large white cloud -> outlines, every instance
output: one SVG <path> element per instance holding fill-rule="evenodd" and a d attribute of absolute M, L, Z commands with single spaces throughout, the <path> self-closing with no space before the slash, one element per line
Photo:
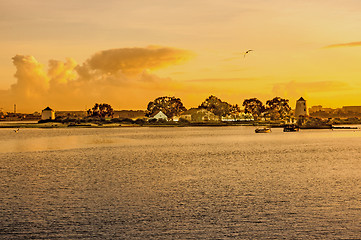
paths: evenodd
<path fill-rule="evenodd" d="M 17 55 L 12 59 L 16 69 L 15 77 L 17 81 L 8 91 L 1 91 L 2 105 L 12 106 L 16 102 L 20 111 L 39 111 L 45 106 L 50 105 L 56 109 L 83 109 L 97 102 L 107 102 L 119 106 L 139 106 L 142 100 L 145 106 L 148 101 L 143 99 L 147 94 L 151 98 L 158 95 L 165 94 L 175 86 L 170 78 L 161 78 L 149 71 L 166 67 L 173 64 L 177 64 L 190 58 L 193 54 L 185 50 L 167 47 L 150 47 L 141 48 L 125 48 L 113 49 L 97 52 L 80 66 L 74 59 L 68 58 L 64 61 L 50 60 L 47 69 L 32 56 Z"/>
<path fill-rule="evenodd" d="M 99 52 L 95 54 L 84 63 L 92 70 L 99 70 L 105 73 L 109 73 L 113 74 L 119 71 L 127 75 L 132 74 L 139 74 L 145 69 L 150 69 L 152 70 L 183 62 L 193 55 L 188 51 L 173 48 L 165 47 L 150 46 L 146 48 L 128 48 L 112 49 Z"/>
<path fill-rule="evenodd" d="M 16 55 L 13 59 L 13 64 L 15 65 L 16 69 L 15 77 L 17 80 L 16 84 L 12 85 L 11 88 L 12 93 L 22 98 L 30 98 L 39 97 L 43 94 L 48 90 L 49 84 L 48 77 L 44 70 L 43 66 L 32 56 L 28 56 Z"/>

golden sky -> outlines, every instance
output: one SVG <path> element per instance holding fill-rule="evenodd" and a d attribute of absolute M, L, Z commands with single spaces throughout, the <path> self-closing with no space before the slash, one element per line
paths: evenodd
<path fill-rule="evenodd" d="M 109 0 L 105 1 L 87 0 L 66 1 L 62 0 L 0 0 L 0 109 L 11 111 L 15 102 L 19 112 L 40 111 L 48 105 L 56 110 L 81 110 L 91 107 L 96 102 L 110 103 L 115 109 L 145 109 L 148 102 L 159 96 L 175 96 L 181 98 L 187 108 L 198 106 L 211 93 L 232 104 L 241 104 L 245 98 L 257 97 L 264 102 L 276 96 L 289 99 L 293 108 L 297 99 L 302 96 L 307 100 L 308 106 L 321 105 L 328 107 L 341 107 L 345 105 L 361 105 L 361 19 L 361 1 L 357 0 L 187 0 L 180 1 L 170 0 Z M 249 49 L 255 50 L 244 56 L 244 52 Z"/>

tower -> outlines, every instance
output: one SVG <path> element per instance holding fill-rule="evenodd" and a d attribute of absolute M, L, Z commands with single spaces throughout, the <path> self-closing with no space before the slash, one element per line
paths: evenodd
<path fill-rule="evenodd" d="M 55 111 L 49 107 L 45 108 L 43 111 L 42 109 L 42 114 L 41 119 L 44 120 L 54 120 L 55 118 Z"/>
<path fill-rule="evenodd" d="M 304 98 L 302 97 L 296 102 L 295 115 L 296 119 L 300 118 L 300 116 L 304 117 L 308 116 L 308 114 L 306 104 L 306 100 L 302 99 Z"/>

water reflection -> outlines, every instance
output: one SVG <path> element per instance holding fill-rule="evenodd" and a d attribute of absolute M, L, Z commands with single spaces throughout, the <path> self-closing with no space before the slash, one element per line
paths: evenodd
<path fill-rule="evenodd" d="M 8 129 L 0 129 L 0 235 L 6 239 L 77 239 L 81 238 L 114 239 L 356 239 L 361 237 L 359 232 L 361 203 L 360 199 L 361 163 L 361 131 L 306 130 L 295 133 L 283 133 L 281 129 L 275 129 L 269 134 L 255 134 L 253 127 L 196 128 L 129 128 L 107 129 L 22 129 L 17 135 Z"/>
<path fill-rule="evenodd" d="M 281 128 L 272 130 L 272 133 L 266 134 L 254 134 L 254 127 L 226 127 L 219 131 L 214 128 L 165 128 L 158 132 L 158 128 L 126 128 L 104 129 L 20 129 L 19 133 L 14 133 L 13 129 L 0 129 L 0 152 L 20 152 L 35 151 L 58 150 L 104 146 L 112 146 L 160 144 L 165 144 L 170 143 L 187 145 L 188 138 L 192 136 L 192 141 L 198 144 L 216 144 L 219 142 L 233 144 L 245 142 L 257 144 L 265 142 L 270 142 L 279 141 L 293 144 L 294 141 L 306 142 L 313 138 L 316 142 L 326 138 L 338 139 L 349 138 L 357 138 L 361 136 L 361 130 L 339 130 L 333 131 L 328 129 L 320 130 L 304 130 L 294 133 L 284 133 Z"/>

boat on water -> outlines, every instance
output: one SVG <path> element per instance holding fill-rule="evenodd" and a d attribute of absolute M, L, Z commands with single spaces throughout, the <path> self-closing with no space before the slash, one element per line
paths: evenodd
<path fill-rule="evenodd" d="M 296 125 L 292 124 L 288 124 L 284 126 L 283 131 L 284 132 L 295 132 L 299 131 L 299 127 Z"/>
<path fill-rule="evenodd" d="M 255 129 L 255 133 L 270 133 L 271 131 L 271 129 L 266 127 L 262 128 L 257 128 Z"/>

